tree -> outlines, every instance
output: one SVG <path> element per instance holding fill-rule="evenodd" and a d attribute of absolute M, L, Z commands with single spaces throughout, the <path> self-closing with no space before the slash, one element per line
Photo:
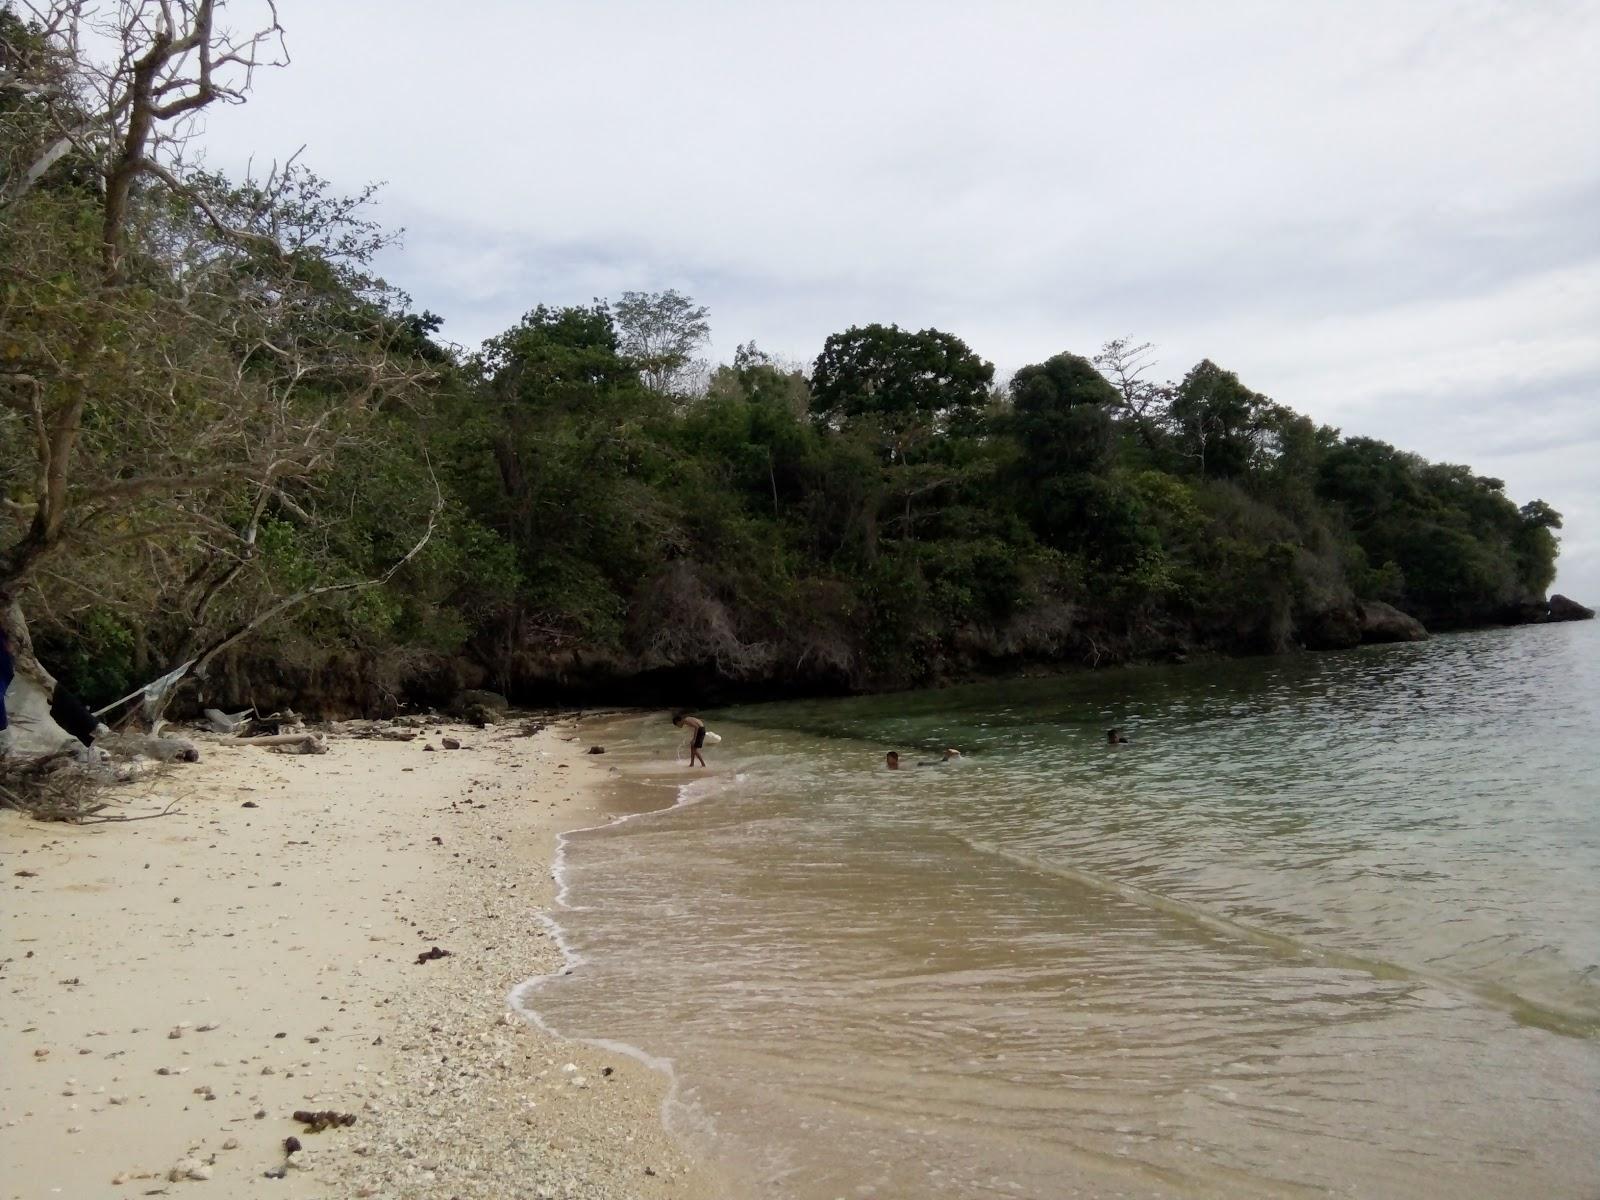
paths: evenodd
<path fill-rule="evenodd" d="M 1512 539 L 1517 558 L 1519 579 L 1529 591 L 1541 595 L 1547 590 L 1555 578 L 1559 539 L 1553 531 L 1562 528 L 1562 515 L 1541 499 L 1536 499 L 1520 507 L 1518 527 Z"/>
<path fill-rule="evenodd" d="M 1126 420 L 1131 422 L 1148 450 L 1156 450 L 1160 443 L 1160 423 L 1171 400 L 1172 387 L 1155 383 L 1144 377 L 1154 361 L 1155 346 L 1148 342 L 1134 344 L 1131 338 L 1117 338 L 1106 342 L 1092 360 L 1094 366 L 1115 388 L 1120 399 L 1119 407 Z"/>
<path fill-rule="evenodd" d="M 33 7 L 34 23 L 5 22 L 7 77 L 6 133 L 30 139 L 21 153 L 12 146 L 0 198 L 0 441 L 5 503 L 0 510 L 0 598 L 16 601 L 58 557 L 87 548 L 134 548 L 155 609 L 183 612 L 197 637 L 217 596 L 241 579 L 266 519 L 281 511 L 314 523 L 314 511 L 293 493 L 328 469 L 339 451 L 359 439 L 371 411 L 408 400 L 433 367 L 390 352 L 415 334 L 401 320 L 404 298 L 370 273 L 368 263 L 391 237 L 361 215 L 368 193 L 344 198 L 294 162 L 240 186 L 187 165 L 182 158 L 186 122 L 212 103 L 241 101 L 256 67 L 281 61 L 281 33 L 269 4 L 264 28 L 240 38 L 220 29 L 214 0 L 135 0 L 104 16 L 94 4 L 66 1 Z M 243 630 L 317 595 L 372 585 L 370 579 L 313 581 L 286 596 L 263 596 Z M 112 46 L 108 63 L 91 56 L 90 44 Z M 194 661 L 205 662 L 209 647 L 196 644 Z"/>
<path fill-rule="evenodd" d="M 1012 411 L 1011 428 L 1018 445 L 1017 462 L 1024 508 L 1042 539 L 1052 546 L 1079 552 L 1099 567 L 1116 568 L 1127 566 L 1148 551 L 1152 533 L 1141 528 L 1141 506 L 1137 493 L 1112 476 L 1114 433 L 1113 413 L 1121 408 L 1123 397 L 1089 360 L 1068 352 L 1020 369 L 1011 380 Z"/>
<path fill-rule="evenodd" d="M 621 353 L 636 364 L 647 386 L 661 393 L 679 395 L 687 393 L 694 381 L 704 374 L 704 363 L 696 360 L 695 354 L 709 339 L 709 310 L 673 289 L 658 293 L 624 292 L 612 307 Z"/>
<path fill-rule="evenodd" d="M 834 429 L 851 420 L 870 419 L 884 434 L 883 448 L 888 461 L 904 462 L 923 453 L 933 438 L 961 420 L 983 410 L 995 370 L 956 336 L 932 328 L 913 333 L 892 325 L 871 324 L 828 336 L 814 365 L 811 384 L 814 417 Z"/>
<path fill-rule="evenodd" d="M 1193 367 L 1173 393 L 1168 412 L 1179 447 L 1196 465 L 1199 473 L 1218 478 L 1237 478 L 1246 475 L 1254 466 L 1273 406 L 1268 398 L 1245 387 L 1234 372 L 1224 370 L 1207 359 Z"/>

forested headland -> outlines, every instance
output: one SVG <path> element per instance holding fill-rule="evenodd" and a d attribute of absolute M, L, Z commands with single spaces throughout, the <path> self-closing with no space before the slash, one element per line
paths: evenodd
<path fill-rule="evenodd" d="M 1497 480 L 1316 423 L 1209 360 L 1170 382 L 1150 376 L 1150 348 L 1125 340 L 1058 353 L 1005 379 L 956 333 L 871 324 L 830 335 L 810 364 L 776 359 L 747 343 L 724 365 L 701 363 L 711 315 L 678 292 L 632 293 L 575 307 L 536 303 L 517 324 L 475 349 L 458 348 L 372 265 L 394 236 L 369 218 L 365 194 L 345 197 L 297 160 L 237 181 L 192 163 L 183 122 L 208 106 L 242 98 L 248 71 L 270 63 L 277 31 L 222 35 L 204 2 L 179 5 L 181 28 L 149 19 L 110 31 L 122 57 L 99 67 L 58 27 L 0 8 L 0 595 L 26 618 L 41 660 L 90 702 L 106 702 L 187 663 L 187 702 L 297 704 L 344 712 L 439 699 L 480 684 L 523 700 L 569 697 L 645 700 L 900 687 L 1027 668 L 1340 646 L 1406 633 L 1385 603 L 1436 629 L 1545 618 L 1561 517 L 1539 499 L 1519 505 Z"/>

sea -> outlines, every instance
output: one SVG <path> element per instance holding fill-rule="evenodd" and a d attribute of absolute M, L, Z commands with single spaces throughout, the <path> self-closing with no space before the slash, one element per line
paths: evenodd
<path fill-rule="evenodd" d="M 548 917 L 568 955 L 564 970 L 523 984 L 515 1003 L 553 1031 L 635 1054 L 667 1075 L 666 1126 L 733 1179 L 736 1194 L 776 1198 L 1338 1197 L 1600 1198 L 1600 622 L 1470 632 L 1341 652 L 1105 670 L 887 695 L 741 706 L 703 714 L 720 739 L 691 770 L 681 733 L 662 716 L 626 720 L 607 731 L 614 788 L 606 823 L 565 836 L 557 862 L 561 901 Z"/>

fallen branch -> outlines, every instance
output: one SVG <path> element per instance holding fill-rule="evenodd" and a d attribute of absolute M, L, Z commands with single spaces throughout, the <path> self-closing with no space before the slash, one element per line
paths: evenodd
<path fill-rule="evenodd" d="M 167 804 L 161 811 L 134 816 L 128 816 L 120 814 L 114 814 L 107 816 L 93 816 L 79 821 L 79 823 L 121 823 L 161 818 L 173 814 L 174 806 L 178 804 L 180 800 L 176 799 Z M 107 805 L 100 805 L 90 812 L 96 812 Z"/>
<path fill-rule="evenodd" d="M 319 736 L 309 733 L 299 734 L 276 734 L 232 739 L 235 743 L 253 745 L 301 754 L 323 754 L 327 752 L 327 745 Z"/>

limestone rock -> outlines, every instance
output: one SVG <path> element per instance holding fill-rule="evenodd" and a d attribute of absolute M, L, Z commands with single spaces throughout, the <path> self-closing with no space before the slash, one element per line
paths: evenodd
<path fill-rule="evenodd" d="M 1561 594 L 1553 594 L 1548 600 L 1548 620 L 1553 622 L 1594 619 L 1596 614 L 1594 609 L 1589 608 Z"/>
<path fill-rule="evenodd" d="M 1408 642 L 1426 640 L 1429 635 L 1420 621 L 1386 603 L 1379 601 L 1359 601 L 1357 606 L 1360 614 L 1361 640 L 1366 643 Z"/>

